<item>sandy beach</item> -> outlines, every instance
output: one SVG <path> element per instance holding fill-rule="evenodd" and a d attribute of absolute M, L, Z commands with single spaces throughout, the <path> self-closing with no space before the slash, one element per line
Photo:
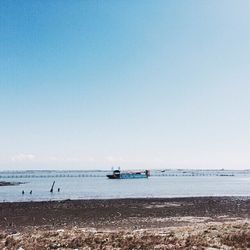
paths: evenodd
<path fill-rule="evenodd" d="M 215 249 L 246 249 L 250 247 L 250 198 L 246 197 L 202 197 L 198 198 L 130 199 L 96 200 L 74 200 L 39 202 L 0 203 L 0 249 L 113 249 L 205 249 L 211 247 Z"/>

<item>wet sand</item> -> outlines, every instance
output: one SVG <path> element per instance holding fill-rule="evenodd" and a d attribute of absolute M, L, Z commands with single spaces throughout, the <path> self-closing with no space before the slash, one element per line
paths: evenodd
<path fill-rule="evenodd" d="M 0 249 L 16 249 L 21 246 L 25 249 L 205 249 L 205 247 L 219 246 L 220 249 L 245 249 L 250 246 L 250 198 L 246 197 L 196 197 L 198 198 L 130 199 L 98 200 L 75 200 L 40 202 L 6 203 L 0 203 Z"/>

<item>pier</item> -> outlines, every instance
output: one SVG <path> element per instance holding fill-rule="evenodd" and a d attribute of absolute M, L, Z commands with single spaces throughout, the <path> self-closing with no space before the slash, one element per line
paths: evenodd
<path fill-rule="evenodd" d="M 0 179 L 18 179 L 41 178 L 105 178 L 107 174 L 108 174 L 112 171 L 88 172 L 80 172 L 74 173 L 74 171 L 70 172 L 67 171 L 63 172 L 55 172 L 45 173 L 37 171 L 38 172 L 32 173 L 14 172 L 1 172 L 0 175 Z M 209 170 L 185 171 L 158 171 L 154 170 L 150 172 L 150 177 L 188 177 L 215 176 L 228 177 L 238 175 L 249 175 L 250 171 L 213 171 Z"/>

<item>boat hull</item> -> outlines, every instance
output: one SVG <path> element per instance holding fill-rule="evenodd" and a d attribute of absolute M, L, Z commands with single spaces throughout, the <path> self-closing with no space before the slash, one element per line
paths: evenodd
<path fill-rule="evenodd" d="M 148 178 L 148 176 L 147 175 L 143 173 L 139 174 L 127 173 L 122 173 L 119 175 L 108 175 L 106 176 L 110 179 L 137 179 Z"/>

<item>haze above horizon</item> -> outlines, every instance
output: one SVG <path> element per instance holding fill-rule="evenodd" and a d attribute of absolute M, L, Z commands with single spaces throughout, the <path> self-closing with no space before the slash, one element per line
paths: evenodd
<path fill-rule="evenodd" d="M 112 166 L 120 166 L 124 169 L 168 168 L 217 169 L 249 169 L 250 157 L 250 108 L 249 89 L 250 67 L 250 4 L 248 0 L 236 1 L 90 1 L 46 1 L 1 1 L 0 7 L 0 170 L 53 169 L 108 169 Z"/>

